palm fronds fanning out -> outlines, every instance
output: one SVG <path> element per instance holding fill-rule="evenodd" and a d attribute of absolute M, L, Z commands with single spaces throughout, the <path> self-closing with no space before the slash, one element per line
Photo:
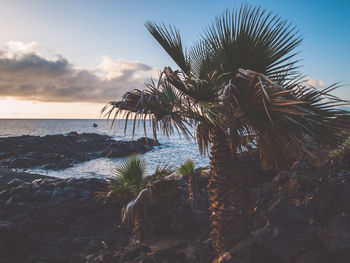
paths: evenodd
<path fill-rule="evenodd" d="M 277 170 L 288 167 L 291 163 L 295 161 L 302 152 L 306 151 L 307 147 L 316 142 L 334 143 L 339 140 L 340 126 L 334 124 L 335 119 L 348 114 L 336 107 L 348 103 L 330 94 L 331 87 L 321 91 L 305 84 L 279 85 L 262 74 L 249 70 L 238 69 L 235 81 L 226 86 L 224 93 L 224 107 L 226 114 L 226 123 L 230 130 L 229 136 L 232 144 L 236 151 L 247 150 L 242 141 L 251 145 L 256 144 L 260 152 L 264 168 Z"/>
<path fill-rule="evenodd" d="M 235 77 L 226 83 L 223 77 L 215 72 L 202 81 L 194 77 L 188 79 L 180 72 L 173 72 L 168 66 L 161 75 L 157 83 L 153 83 L 147 86 L 145 90 L 134 90 L 125 94 L 121 101 L 111 102 L 102 110 L 108 118 L 114 112 L 114 118 L 119 116 L 125 118 L 125 132 L 129 120 L 133 119 L 133 133 L 138 123 L 143 123 L 145 132 L 147 132 L 146 125 L 150 118 L 154 137 L 158 131 L 162 131 L 169 137 L 175 132 L 182 132 L 187 139 L 192 136 L 196 138 L 201 153 L 205 154 L 210 144 L 210 135 L 217 126 L 227 134 L 234 152 L 244 151 L 258 147 L 266 147 L 274 161 L 274 169 L 286 167 L 298 157 L 300 153 L 304 151 L 303 147 L 317 140 L 335 144 L 340 139 L 339 134 L 340 129 L 339 125 L 334 125 L 334 119 L 349 114 L 336 108 L 340 106 L 347 105 L 347 101 L 341 100 L 330 93 L 339 86 L 333 85 L 323 90 L 319 90 L 300 81 L 292 81 L 279 84 L 260 73 L 247 69 L 238 69 Z M 189 128 L 195 127 L 196 133 L 191 135 Z M 278 165 L 278 158 L 283 165 Z"/>
<path fill-rule="evenodd" d="M 158 25 L 149 21 L 144 24 L 147 29 L 163 48 L 170 56 L 181 69 L 181 70 L 187 74 L 191 73 L 190 72 L 190 66 L 188 58 L 186 54 L 186 50 L 184 49 L 179 31 L 175 28 L 171 26 L 167 26 L 163 23 L 162 25 Z"/>
<path fill-rule="evenodd" d="M 115 195 L 119 197 L 122 197 L 126 199 L 131 198 L 135 196 L 142 190 L 144 178 L 147 176 L 146 164 L 144 160 L 136 155 L 131 155 L 127 160 L 123 162 L 117 167 L 115 171 L 115 176 L 107 178 L 109 182 L 109 186 L 110 190 L 109 195 Z"/>
<path fill-rule="evenodd" d="M 148 187 L 152 185 L 156 182 L 162 180 L 166 177 L 174 173 L 175 171 L 171 166 L 166 164 L 161 166 L 157 166 L 153 174 L 149 175 L 147 173 L 146 163 L 144 159 L 136 155 L 131 155 L 128 159 L 120 163 L 116 169 L 114 176 L 108 177 L 109 186 L 109 190 L 108 194 L 109 196 L 113 195 L 118 197 L 123 203 L 127 202 L 138 196 L 138 195 L 143 189 Z"/>
<path fill-rule="evenodd" d="M 184 48 L 182 42 L 179 32 L 171 26 L 167 26 L 163 24 L 159 25 L 149 22 L 146 23 L 146 27 L 152 35 L 157 41 L 188 77 L 195 76 L 201 79 L 205 79 L 208 73 L 216 71 L 220 73 L 231 73 L 230 78 L 234 77 L 236 71 L 240 68 L 250 69 L 261 73 L 276 81 L 281 74 L 287 77 L 294 77 L 298 68 L 298 60 L 294 60 L 298 52 L 294 51 L 300 43 L 302 39 L 298 30 L 285 20 L 280 19 L 279 17 L 258 7 L 254 7 L 247 5 L 243 5 L 237 10 L 227 11 L 221 16 L 216 18 L 216 21 L 204 31 L 200 40 L 190 48 L 188 53 Z"/>
<path fill-rule="evenodd" d="M 125 93 L 120 101 L 114 101 L 110 102 L 101 110 L 101 114 L 109 119 L 109 117 L 113 119 L 112 126 L 117 118 L 121 118 L 125 119 L 125 123 L 124 132 L 126 132 L 129 120 L 133 120 L 133 135 L 137 125 L 143 124 L 145 133 L 147 133 L 147 123 L 151 123 L 153 134 L 156 134 L 157 131 L 162 130 L 168 137 L 176 132 L 182 132 L 186 138 L 190 138 L 191 134 L 188 129 L 190 124 L 184 113 L 190 109 L 187 101 L 183 100 L 180 92 L 176 90 L 173 86 L 164 79 L 163 74 L 161 74 L 157 83 L 151 82 L 153 83 L 147 85 L 145 90 L 140 90 L 136 89 Z"/>
<path fill-rule="evenodd" d="M 286 21 L 259 7 L 254 7 L 247 5 L 242 5 L 240 9 L 231 12 L 227 11 L 214 22 L 205 32 L 206 40 L 213 54 L 215 66 L 215 60 L 219 60 L 222 64 L 224 72 L 230 71 L 234 73 L 238 68 L 244 68 L 259 72 L 273 79 L 279 74 L 293 75 L 293 71 L 298 68 L 297 64 L 298 60 L 293 60 L 297 53 L 293 50 L 300 44 L 301 40 L 298 30 Z M 210 65 L 206 68 L 211 69 Z"/>
<path fill-rule="evenodd" d="M 349 106 L 350 102 L 337 97 L 332 94 L 332 92 L 341 86 L 337 83 L 333 84 L 321 90 L 304 83 L 299 85 L 293 89 L 293 94 L 300 100 L 305 102 L 303 105 L 303 110 L 308 114 L 303 123 L 310 132 L 310 135 L 316 135 L 315 138 L 320 141 L 326 142 L 332 145 L 336 144 L 344 138 L 340 130 L 350 128 L 350 123 L 348 122 L 340 123 L 338 120 L 349 117 L 349 112 L 339 109 L 343 106 Z"/>

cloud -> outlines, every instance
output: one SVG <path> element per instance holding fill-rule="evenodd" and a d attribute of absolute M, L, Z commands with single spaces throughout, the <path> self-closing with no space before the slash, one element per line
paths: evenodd
<path fill-rule="evenodd" d="M 310 85 L 317 88 L 324 88 L 326 85 L 324 81 L 311 78 L 310 79 L 309 77 L 305 79 L 305 82 Z"/>
<path fill-rule="evenodd" d="M 112 59 L 108 57 L 103 57 L 100 65 L 94 70 L 89 70 L 76 67 L 67 59 L 60 55 L 50 56 L 48 51 L 34 42 L 27 44 L 20 42 L 10 42 L 0 50 L 0 97 L 11 97 L 19 99 L 49 102 L 82 102 L 105 103 L 111 100 L 118 99 L 126 91 L 136 88 L 140 89 L 144 88 L 144 83 L 149 81 L 150 76 L 157 77 L 159 73 L 159 69 L 153 67 L 139 62 L 131 62 Z"/>

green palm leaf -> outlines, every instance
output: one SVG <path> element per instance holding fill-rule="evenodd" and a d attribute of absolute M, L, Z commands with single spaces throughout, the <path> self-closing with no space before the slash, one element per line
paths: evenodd
<path fill-rule="evenodd" d="M 116 168 L 114 177 L 108 178 L 110 182 L 110 187 L 114 190 L 111 190 L 115 192 L 126 191 L 130 191 L 137 195 L 142 189 L 144 179 L 147 175 L 146 163 L 143 158 L 141 158 L 136 155 L 133 155 L 123 162 Z"/>

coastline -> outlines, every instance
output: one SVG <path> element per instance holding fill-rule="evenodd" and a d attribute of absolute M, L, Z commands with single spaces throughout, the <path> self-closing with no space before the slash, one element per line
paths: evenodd
<path fill-rule="evenodd" d="M 92 133 L 84 133 L 70 132 L 64 135 L 31 136 L 27 135 L 14 137 L 0 138 L 0 167 L 17 168 L 38 168 L 46 170 L 63 170 L 76 164 L 104 157 L 111 158 L 118 158 L 128 156 L 134 153 L 144 153 L 153 149 L 153 140 L 149 138 L 144 137 L 134 141 L 117 141 L 109 136 Z"/>
<path fill-rule="evenodd" d="M 11 137 L 18 137 L 25 134 L 32 136 L 63 135 L 75 130 L 78 134 L 87 133 L 92 133 L 109 136 L 116 141 L 134 141 L 145 136 L 143 126 L 136 126 L 136 132 L 134 137 L 132 134 L 132 129 L 133 121 L 129 122 L 130 125 L 124 134 L 125 120 L 117 120 L 116 126 L 111 128 L 112 121 L 108 122 L 105 120 L 75 120 L 70 119 L 66 120 L 54 120 L 0 120 L 0 134 L 7 135 Z M 189 141 L 176 133 L 170 138 L 160 133 L 157 138 L 162 145 L 153 147 L 153 150 L 148 151 L 142 155 L 147 163 L 148 172 L 151 173 L 155 170 L 157 166 L 167 163 L 176 168 L 180 163 L 189 158 L 193 160 L 197 166 L 202 167 L 209 165 L 210 160 L 208 156 L 201 156 L 193 139 Z M 100 176 L 101 179 L 114 174 L 114 170 L 124 158 L 120 157 L 112 158 L 104 157 L 102 158 L 94 159 L 90 161 L 73 164 L 73 167 L 66 169 L 64 174 L 59 170 L 47 170 L 39 168 L 33 168 L 30 172 L 63 178 L 69 177 Z M 147 135 L 152 138 L 152 129 L 147 126 Z M 96 123 L 98 127 L 94 128 L 92 123 Z M 72 151 L 78 151 L 78 149 L 73 148 Z M 0 152 L 2 151 L 2 147 L 0 147 Z"/>

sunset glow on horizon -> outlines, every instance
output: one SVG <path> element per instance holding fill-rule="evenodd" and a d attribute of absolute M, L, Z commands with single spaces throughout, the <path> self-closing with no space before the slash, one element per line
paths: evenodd
<path fill-rule="evenodd" d="M 23 100 L 18 100 L 11 98 L 0 99 L 0 118 L 23 119 L 21 118 L 30 119 L 77 119 L 98 119 L 100 116 L 100 112 L 104 105 L 105 104 L 91 103 L 67 103 L 47 102 L 43 102 Z"/>

